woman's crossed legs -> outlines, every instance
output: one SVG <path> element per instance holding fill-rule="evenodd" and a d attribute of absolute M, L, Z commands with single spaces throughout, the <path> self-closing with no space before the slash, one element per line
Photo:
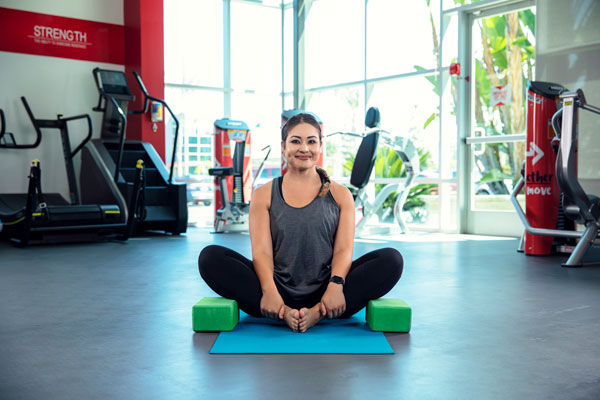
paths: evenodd
<path fill-rule="evenodd" d="M 240 309 L 255 317 L 262 317 L 260 306 L 262 291 L 259 280 L 255 272 L 251 260 L 232 250 L 218 245 L 211 245 L 204 248 L 199 255 L 198 263 L 201 276 L 211 289 L 221 296 L 237 301 Z M 397 250 L 390 248 L 383 248 L 368 253 L 360 257 L 353 262 L 345 281 L 344 292 L 346 303 L 346 311 L 339 318 L 348 318 L 367 305 L 368 301 L 381 297 L 390 291 L 399 280 L 403 269 L 403 258 Z M 277 286 L 286 306 L 286 321 L 291 328 L 302 325 L 303 331 L 311 327 L 321 319 L 315 316 L 314 311 L 325 291 L 327 282 L 321 289 L 299 302 L 291 299 L 283 288 Z"/>

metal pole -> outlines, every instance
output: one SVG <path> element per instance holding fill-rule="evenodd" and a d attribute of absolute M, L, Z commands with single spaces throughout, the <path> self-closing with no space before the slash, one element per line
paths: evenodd
<path fill-rule="evenodd" d="M 226 118 L 231 118 L 231 0 L 223 0 L 223 57 L 224 89 L 224 114 Z"/>

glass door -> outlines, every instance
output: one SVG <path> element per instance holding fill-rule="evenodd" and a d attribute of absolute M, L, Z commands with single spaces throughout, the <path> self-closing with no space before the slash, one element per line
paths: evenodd
<path fill-rule="evenodd" d="M 463 24 L 467 24 L 465 32 L 459 40 L 463 40 L 463 64 L 468 66 L 462 98 L 468 113 L 462 120 L 464 175 L 463 194 L 465 215 L 462 230 L 469 233 L 519 236 L 523 229 L 510 201 L 509 196 L 520 177 L 522 165 L 525 159 L 526 117 L 526 94 L 527 82 L 534 79 L 535 59 L 535 8 L 529 0 L 520 3 L 484 9 L 473 9 L 466 11 L 462 19 Z"/>

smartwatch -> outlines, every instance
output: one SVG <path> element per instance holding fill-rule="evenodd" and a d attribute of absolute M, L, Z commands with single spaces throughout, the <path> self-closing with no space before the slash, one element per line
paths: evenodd
<path fill-rule="evenodd" d="M 343 286 L 345 282 L 344 283 L 344 279 L 342 277 L 335 275 L 337 276 L 332 276 L 329 281 L 337 284 L 341 284 Z"/>

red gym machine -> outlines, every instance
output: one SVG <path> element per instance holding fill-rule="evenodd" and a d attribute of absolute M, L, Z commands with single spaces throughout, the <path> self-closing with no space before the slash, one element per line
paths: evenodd
<path fill-rule="evenodd" d="M 214 225 L 216 234 L 228 231 L 242 231 L 248 229 L 248 215 L 251 196 L 256 178 L 261 172 L 265 162 L 270 152 L 270 145 L 264 148 L 267 152 L 265 157 L 252 180 L 251 141 L 251 133 L 246 123 L 226 118 L 214 121 L 214 157 L 215 167 L 209 169 L 209 175 L 215 176 L 216 181 L 215 190 L 215 216 Z M 234 147 L 232 152 L 232 143 Z"/>
<path fill-rule="evenodd" d="M 527 97 L 527 157 L 521 179 L 516 185 L 511 196 L 511 200 L 525 228 L 525 233 L 519 249 L 530 255 L 545 255 L 555 252 L 566 252 L 571 254 L 563 266 L 572 267 L 600 261 L 599 255 L 593 245 L 600 228 L 600 198 L 586 194 L 579 184 L 577 174 L 578 112 L 580 108 L 600 114 L 600 109 L 587 104 L 582 91 L 570 92 L 560 85 L 546 82 L 529 82 Z M 516 197 L 525 186 L 526 204 L 526 212 L 523 211 Z M 575 223 L 583 225 L 586 229 L 582 232 L 575 230 Z M 562 101 L 562 107 L 557 111 L 556 101 Z"/>

